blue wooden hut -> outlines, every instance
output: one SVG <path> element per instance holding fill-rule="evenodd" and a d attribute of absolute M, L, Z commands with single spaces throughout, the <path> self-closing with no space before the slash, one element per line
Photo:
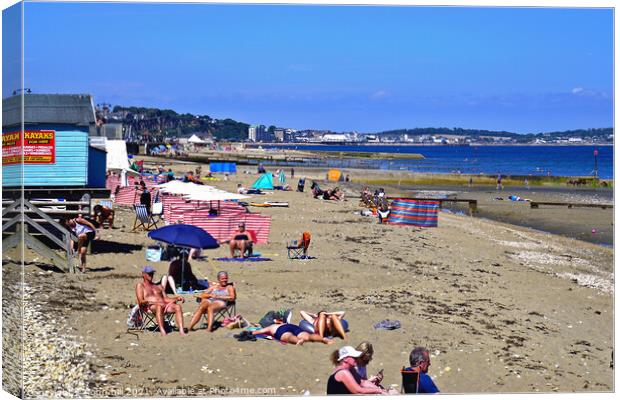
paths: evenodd
<path fill-rule="evenodd" d="M 23 94 L 24 105 L 23 112 L 24 132 L 52 132 L 51 150 L 45 150 L 53 153 L 39 163 L 7 164 L 3 156 L 3 187 L 67 187 L 100 188 L 105 187 L 105 151 L 89 146 L 89 133 L 95 132 L 95 114 L 91 95 L 41 94 Z M 19 132 L 22 118 L 21 100 L 23 96 L 19 95 L 8 98 L 3 101 L 3 135 L 10 132 Z"/>

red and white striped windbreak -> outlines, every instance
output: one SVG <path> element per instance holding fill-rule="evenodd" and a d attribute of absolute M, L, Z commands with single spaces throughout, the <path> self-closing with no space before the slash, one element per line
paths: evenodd
<path fill-rule="evenodd" d="M 256 235 L 256 242 L 259 244 L 268 242 L 269 238 L 271 220 L 271 216 L 265 216 L 255 213 L 243 213 L 235 215 L 222 215 L 215 217 L 210 217 L 203 212 L 189 212 L 184 214 L 184 223 L 200 227 L 206 231 L 218 240 L 226 240 L 237 230 L 239 223 L 243 222 L 246 226 L 246 230 L 253 231 Z"/>
<path fill-rule="evenodd" d="M 229 238 L 237 228 L 240 222 L 246 223 L 246 229 L 255 231 L 257 239 L 257 243 L 268 243 L 271 220 L 270 216 L 263 216 L 257 213 L 247 213 L 246 209 L 235 202 L 227 201 L 214 202 L 202 201 L 185 201 L 181 196 L 165 194 L 165 192 L 162 197 L 164 212 L 164 219 L 169 223 L 183 223 L 201 227 L 218 240 L 225 240 Z M 213 207 L 219 211 L 218 216 L 209 216 L 209 210 Z"/>

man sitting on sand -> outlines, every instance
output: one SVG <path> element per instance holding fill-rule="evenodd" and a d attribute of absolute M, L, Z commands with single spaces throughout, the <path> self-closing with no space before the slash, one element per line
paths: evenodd
<path fill-rule="evenodd" d="M 314 328 L 314 332 L 318 334 L 320 337 L 331 336 L 339 336 L 346 341 L 346 333 L 341 321 L 346 312 L 342 311 L 332 312 L 320 311 L 316 315 L 302 310 L 300 314 L 302 318 L 312 324 Z"/>
<path fill-rule="evenodd" d="M 225 241 L 218 241 L 219 244 L 223 243 L 228 242 L 230 250 L 231 258 L 235 258 L 235 251 L 237 248 L 240 252 L 243 258 L 250 256 L 252 252 L 253 243 L 249 232 L 245 230 L 245 223 L 242 222 L 238 224 L 238 229 Z"/>
<path fill-rule="evenodd" d="M 159 327 L 162 337 L 167 335 L 165 329 L 163 316 L 167 313 L 174 313 L 179 332 L 181 336 L 186 336 L 183 324 L 183 314 L 181 306 L 175 303 L 185 301 L 180 295 L 173 298 L 167 297 L 164 293 L 162 286 L 153 283 L 154 267 L 147 266 L 142 269 L 142 275 L 143 281 L 138 283 L 135 289 L 138 305 L 143 309 L 149 310 L 155 314 L 157 323 Z"/>
<path fill-rule="evenodd" d="M 429 368 L 431 364 L 428 350 L 423 347 L 417 347 L 412 350 L 409 357 L 410 363 L 410 367 L 404 369 L 407 371 L 413 371 L 419 373 L 418 393 L 438 393 L 439 390 L 434 383 L 431 377 L 427 375 Z"/>
<path fill-rule="evenodd" d="M 321 342 L 325 344 L 333 344 L 332 340 L 322 337 L 317 334 L 311 334 L 302 330 L 299 326 L 292 324 L 278 322 L 259 330 L 252 331 L 252 335 L 267 334 L 282 342 L 298 345 L 301 345 L 305 342 Z"/>

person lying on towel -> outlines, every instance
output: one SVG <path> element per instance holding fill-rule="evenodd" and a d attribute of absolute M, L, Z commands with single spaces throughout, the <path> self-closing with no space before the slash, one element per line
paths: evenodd
<path fill-rule="evenodd" d="M 325 344 L 333 344 L 332 340 L 322 337 L 317 334 L 311 334 L 303 330 L 298 326 L 293 324 L 278 322 L 259 330 L 252 331 L 253 335 L 265 334 L 269 335 L 282 342 L 298 345 L 301 345 L 305 342 L 321 342 Z"/>
<path fill-rule="evenodd" d="M 262 194 L 262 191 L 259 189 L 249 189 L 245 187 L 241 184 L 239 183 L 237 186 L 237 192 L 240 194 Z"/>
<path fill-rule="evenodd" d="M 243 223 L 239 223 L 238 228 L 230 237 L 230 238 L 224 241 L 218 241 L 219 245 L 220 244 L 228 242 L 230 251 L 231 258 L 235 258 L 235 250 L 239 250 L 243 258 L 249 257 L 253 252 L 253 244 L 250 233 L 245 230 L 245 223 L 241 222 Z"/>
<path fill-rule="evenodd" d="M 347 340 L 345 329 L 342 324 L 342 319 L 345 315 L 345 311 L 328 312 L 324 311 L 320 311 L 316 314 L 311 313 L 301 310 L 300 314 L 303 319 L 313 325 L 314 331 L 316 333 L 321 337 L 330 336 L 340 336 L 342 339 Z"/>

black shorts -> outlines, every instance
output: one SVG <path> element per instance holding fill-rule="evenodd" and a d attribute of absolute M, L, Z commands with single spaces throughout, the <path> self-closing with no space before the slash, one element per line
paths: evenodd
<path fill-rule="evenodd" d="M 95 237 L 95 232 L 93 231 L 91 231 L 86 233 L 86 239 L 83 244 L 83 247 L 88 247 L 88 246 L 92 240 L 93 241 Z M 74 250 L 78 250 L 77 245 L 78 247 L 78 242 L 77 240 L 74 244 Z"/>
<path fill-rule="evenodd" d="M 234 238 L 235 241 L 245 240 L 245 241 L 249 240 L 248 236 L 244 234 L 238 234 L 240 235 L 236 235 Z"/>

